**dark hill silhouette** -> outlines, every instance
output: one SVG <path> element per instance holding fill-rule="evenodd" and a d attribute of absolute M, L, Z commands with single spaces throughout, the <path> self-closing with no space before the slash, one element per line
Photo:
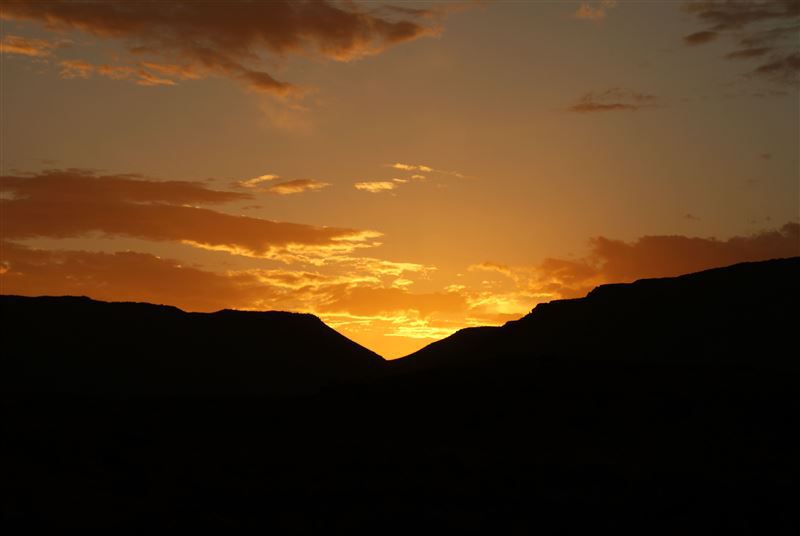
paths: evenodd
<path fill-rule="evenodd" d="M 796 330 L 798 317 L 797 298 L 800 294 L 800 257 L 762 262 L 746 263 L 670 278 L 639 280 L 630 284 L 610 284 L 597 287 L 584 298 L 554 301 L 537 305 L 531 313 L 500 328 L 468 328 L 404 358 L 390 362 L 391 368 L 399 372 L 463 365 L 472 362 L 526 356 L 532 359 L 539 357 L 570 356 L 588 359 L 638 362 L 650 360 L 744 360 L 757 367 L 800 369 L 800 361 L 785 350 L 797 345 Z"/>
<path fill-rule="evenodd" d="M 333 330 L 313 315 L 278 312 L 251 312 L 224 310 L 214 313 L 186 313 L 174 307 L 137 303 L 95 301 L 85 297 L 40 297 L 0 296 L 4 335 L 0 380 L 4 391 L 91 394 L 233 394 L 292 394 L 313 392 L 332 382 L 352 381 L 368 377 L 381 367 L 383 359 Z"/>
<path fill-rule="evenodd" d="M 24 382 L 41 381 L 38 394 L 11 392 L 20 377 L 3 373 L 0 503 L 4 525 L 13 528 L 105 527 L 124 532 L 145 532 L 161 526 L 299 534 L 338 533 L 581 534 L 629 532 L 639 534 L 797 534 L 800 521 L 796 498 L 800 479 L 798 428 L 800 371 L 797 364 L 799 258 L 745 264 L 679 277 L 600 287 L 585 298 L 539 305 L 529 316 L 501 327 L 465 330 L 386 367 L 368 352 L 351 370 L 386 369 L 388 373 L 337 383 L 309 396 L 237 396 L 151 397 L 65 396 L 44 392 L 52 386 L 75 385 L 75 372 L 52 365 L 72 363 L 66 351 L 44 360 L 25 349 L 38 346 L 57 350 L 64 339 L 75 352 L 91 346 L 93 360 L 125 345 L 126 364 L 142 351 L 149 369 L 182 344 L 206 349 L 218 374 L 230 340 L 212 333 L 232 333 L 244 353 L 232 360 L 235 365 L 249 355 L 267 363 L 269 340 L 302 340 L 309 324 L 316 333 L 330 333 L 309 317 L 277 314 L 288 322 L 269 333 L 270 314 L 226 313 L 198 317 L 163 308 L 137 305 L 135 318 L 114 316 L 114 305 L 85 302 L 110 332 L 96 342 L 87 326 L 72 334 L 66 326 L 82 324 L 64 317 L 69 308 L 47 317 L 31 299 L 26 314 L 13 319 L 3 307 L 3 347 L 16 350 L 12 363 L 30 359 Z M 301 355 L 304 366 L 339 363 L 330 355 Z M 255 374 L 245 385 L 261 385 L 269 374 Z M 309 350 L 324 346 L 316 339 L 301 342 Z M 79 357 L 83 370 L 96 363 Z M 160 337 L 172 338 L 166 346 L 157 344 Z M 45 373 L 70 379 L 46 379 Z M 224 330 L 211 327 L 230 322 Z"/>

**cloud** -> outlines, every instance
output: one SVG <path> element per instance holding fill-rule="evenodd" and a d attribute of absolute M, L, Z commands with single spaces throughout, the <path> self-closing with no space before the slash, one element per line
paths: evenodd
<path fill-rule="evenodd" d="M 463 325 L 453 320 L 444 327 L 442 315 L 458 315 L 466 307 L 464 299 L 452 293 L 412 293 L 405 288 L 410 282 L 399 277 L 403 274 L 422 274 L 434 268 L 423 265 L 368 258 L 352 258 L 340 273 L 321 273 L 316 271 L 260 268 L 216 272 L 149 254 L 126 251 L 104 252 L 69 249 L 43 250 L 11 242 L 3 242 L 0 246 L 0 285 L 4 293 L 28 295 L 87 295 L 96 299 L 142 301 L 174 305 L 189 311 L 213 311 L 226 308 L 311 312 L 319 315 L 332 326 L 395 357 L 419 348 L 418 344 L 384 337 L 422 339 L 448 335 Z"/>
<path fill-rule="evenodd" d="M 77 78 L 86 79 L 90 78 L 94 73 L 104 77 L 115 80 L 130 80 L 141 86 L 173 86 L 177 83 L 170 79 L 157 77 L 144 69 L 121 65 L 95 65 L 83 60 L 63 60 L 59 63 L 61 67 L 60 76 L 64 79 L 73 79 Z"/>
<path fill-rule="evenodd" d="M 714 40 L 718 37 L 718 33 L 714 31 L 701 31 L 694 33 L 690 34 L 684 37 L 684 40 L 687 45 L 697 45 L 704 44 L 710 42 Z"/>
<path fill-rule="evenodd" d="M 496 272 L 513 278 L 513 273 L 510 267 L 504 264 L 494 263 L 486 261 L 481 263 L 470 265 L 468 268 L 469 271 L 477 271 Z"/>
<path fill-rule="evenodd" d="M 596 286 L 607 283 L 630 282 L 641 278 L 669 277 L 737 263 L 795 256 L 800 255 L 800 224 L 788 223 L 779 229 L 762 232 L 748 236 L 738 236 L 723 240 L 675 235 L 643 236 L 632 243 L 600 236 L 589 240 L 589 254 L 579 259 L 548 258 L 534 266 L 509 268 L 520 289 L 551 298 L 569 298 L 582 296 Z M 506 275 L 506 270 L 496 270 Z"/>
<path fill-rule="evenodd" d="M 92 233 L 114 236 L 126 236 L 158 241 L 175 241 L 206 249 L 224 251 L 234 254 L 290 261 L 324 262 L 327 256 L 346 253 L 373 245 L 369 240 L 381 234 L 377 232 L 280 222 L 223 213 L 196 205 L 216 204 L 251 198 L 251 194 L 210 190 L 200 183 L 150 180 L 133 175 L 99 175 L 83 170 L 50 170 L 28 176 L 0 176 L 0 189 L 5 195 L 0 201 L 3 217 L 3 238 L 16 240 L 40 237 L 64 238 L 85 236 Z"/>
<path fill-rule="evenodd" d="M 439 291 L 413 292 L 410 278 L 427 275 L 435 267 L 366 257 L 339 256 L 339 263 L 323 272 L 305 269 L 260 268 L 214 271 L 149 254 L 126 251 L 103 252 L 72 249 L 44 250 L 6 240 L 0 246 L 0 285 L 5 293 L 29 295 L 87 295 L 96 299 L 145 301 L 175 305 L 191 311 L 209 311 L 228 308 L 313 312 L 348 336 L 394 357 L 418 349 L 420 342 L 446 336 L 461 328 L 473 325 L 499 324 L 521 317 L 539 302 L 583 295 L 597 285 L 649 277 L 670 276 L 739 262 L 800 255 L 800 225 L 792 222 L 779 229 L 723 240 L 678 236 L 646 236 L 631 242 L 602 237 L 591 239 L 587 255 L 576 259 L 548 258 L 535 265 L 513 266 L 489 262 L 473 265 L 469 271 L 487 278 L 476 285 L 464 279 Z M 191 183 L 177 183 L 163 191 L 150 185 L 128 184 L 129 192 L 120 195 L 120 187 L 110 189 L 111 198 L 135 199 L 144 205 L 152 198 L 176 200 L 196 196 L 210 203 L 224 202 L 218 193 Z M 87 195 L 77 187 L 76 200 Z M 491 282 L 494 273 L 499 280 Z"/>
<path fill-rule="evenodd" d="M 413 171 L 430 172 L 435 171 L 431 167 L 423 165 L 419 165 L 399 163 L 395 163 L 393 164 L 389 164 L 389 167 L 400 170 L 407 171 Z"/>
<path fill-rule="evenodd" d="M 749 73 L 750 75 L 763 77 L 777 83 L 791 85 L 797 84 L 800 80 L 800 52 L 796 52 L 785 56 L 779 56 L 773 57 L 770 61 L 759 66 Z"/>
<path fill-rule="evenodd" d="M 333 294 L 331 301 L 320 306 L 318 310 L 322 313 L 345 313 L 363 317 L 371 317 L 412 311 L 424 317 L 437 313 L 454 313 L 463 312 L 466 308 L 466 302 L 463 296 L 456 293 L 427 293 L 415 294 L 401 288 L 376 288 L 360 287 L 347 288 Z"/>
<path fill-rule="evenodd" d="M 460 172 L 436 169 L 426 165 L 414 164 L 395 163 L 393 164 L 388 164 L 387 166 L 397 170 L 408 171 L 415 171 L 427 173 L 435 173 L 454 176 L 460 178 L 465 178 L 466 176 Z M 417 179 L 425 179 L 426 177 L 420 174 L 413 174 L 410 178 Z"/>
<path fill-rule="evenodd" d="M 173 86 L 177 84 L 172 80 L 158 77 L 148 72 L 140 69 L 137 73 L 137 77 L 136 84 L 143 86 Z"/>
<path fill-rule="evenodd" d="M 278 195 L 288 195 L 301 193 L 309 191 L 317 191 L 330 186 L 330 183 L 309 179 L 294 179 L 274 184 L 270 183 L 280 178 L 277 174 L 265 174 L 254 178 L 235 182 L 234 186 L 247 188 L 259 192 L 263 192 Z M 261 185 L 266 182 L 271 182 L 266 186 Z"/>
<path fill-rule="evenodd" d="M 263 174 L 265 175 L 258 176 L 254 178 L 238 181 L 236 185 L 247 188 L 253 188 L 257 187 L 260 183 L 274 180 L 279 178 L 279 176 L 274 174 Z"/>
<path fill-rule="evenodd" d="M 746 47 L 755 47 L 779 43 L 785 40 L 796 38 L 798 32 L 800 32 L 800 24 L 790 24 L 792 25 L 774 27 L 766 30 L 750 29 L 745 34 L 738 34 L 737 39 L 740 45 Z"/>
<path fill-rule="evenodd" d="M 583 95 L 576 104 L 569 107 L 568 111 L 579 113 L 586 113 L 616 111 L 637 111 L 642 109 L 655 107 L 658 102 L 658 98 L 654 95 L 646 94 L 620 88 L 612 88 L 602 92 L 590 92 Z"/>
<path fill-rule="evenodd" d="M 756 48 L 749 48 L 737 50 L 726 55 L 725 57 L 728 59 L 746 59 L 760 57 L 766 54 L 772 50 L 770 47 L 758 47 Z"/>
<path fill-rule="evenodd" d="M 423 172 L 444 175 L 450 175 L 465 179 L 465 175 L 458 172 L 441 170 L 435 169 L 429 166 L 420 164 L 408 164 L 396 162 L 392 164 L 385 164 L 386 167 L 401 171 L 409 172 L 408 178 L 401 178 L 395 177 L 390 180 L 357 182 L 353 185 L 356 189 L 373 193 L 379 193 L 398 189 L 401 186 L 409 183 L 413 181 L 424 181 L 428 176 L 413 172 Z"/>
<path fill-rule="evenodd" d="M 609 11 L 618 5 L 616 0 L 601 0 L 597 2 L 583 2 L 574 14 L 575 18 L 583 20 L 596 21 L 603 20 Z"/>
<path fill-rule="evenodd" d="M 306 192 L 309 191 L 316 191 L 325 188 L 331 184 L 325 182 L 307 179 L 296 179 L 268 186 L 268 187 L 261 189 L 261 191 L 278 195 L 288 195 Z"/>
<path fill-rule="evenodd" d="M 120 80 L 129 78 L 135 74 L 136 70 L 130 67 L 124 66 L 119 66 L 101 65 L 99 66 L 90 66 L 90 69 L 95 70 L 101 75 L 113 79 Z"/>
<path fill-rule="evenodd" d="M 64 60 L 60 62 L 61 69 L 60 74 L 61 78 L 68 79 L 80 78 L 85 79 L 90 77 L 95 68 L 92 64 L 82 60 Z"/>
<path fill-rule="evenodd" d="M 439 33 L 438 23 L 428 10 L 396 9 L 381 16 L 350 3 L 333 4 L 323 0 L 305 1 L 275 0 L 267 2 L 243 2 L 229 3 L 176 0 L 168 2 L 111 2 L 90 3 L 56 0 L 46 2 L 29 1 L 5 2 L 2 13 L 3 19 L 36 21 L 53 31 L 78 30 L 105 39 L 123 40 L 132 54 L 162 65 L 183 65 L 183 70 L 160 69 L 161 76 L 189 79 L 212 75 L 229 77 L 251 89 L 283 97 L 302 95 L 304 90 L 290 83 L 277 80 L 270 74 L 259 69 L 265 53 L 281 58 L 291 53 L 313 54 L 338 61 L 348 61 L 380 53 L 389 46 Z"/>
<path fill-rule="evenodd" d="M 5 35 L 0 43 L 0 53 L 5 54 L 13 54 L 31 57 L 46 57 L 52 55 L 52 50 L 58 46 L 58 43 L 40 39 L 31 39 L 14 35 Z"/>
<path fill-rule="evenodd" d="M 800 4 L 795 0 L 763 0 L 754 2 L 703 0 L 688 3 L 685 7 L 686 11 L 696 16 L 713 30 L 718 31 L 741 30 L 752 24 L 767 21 L 793 20 L 800 16 Z"/>
<path fill-rule="evenodd" d="M 738 49 L 726 55 L 727 59 L 742 60 L 757 59 L 764 62 L 746 74 L 751 78 L 758 77 L 779 85 L 800 85 L 800 42 L 797 38 L 800 27 L 800 4 L 797 0 L 765 0 L 754 2 L 728 1 L 724 2 L 703 0 L 692 2 L 685 5 L 684 9 L 699 20 L 707 29 L 684 37 L 685 44 L 691 45 L 704 44 L 724 34 L 738 43 Z"/>
<path fill-rule="evenodd" d="M 369 181 L 367 182 L 359 182 L 354 184 L 354 187 L 359 190 L 366 191 L 372 193 L 378 193 L 386 191 L 393 190 L 397 188 L 397 183 L 390 181 Z"/>
<path fill-rule="evenodd" d="M 0 262 L 4 269 L 0 276 L 3 293 L 25 295 L 86 295 L 96 299 L 115 301 L 143 301 L 160 304 L 174 305 L 190 311 L 213 311 L 225 308 L 242 307 L 249 303 L 255 293 L 266 294 L 265 290 L 254 277 L 219 274 L 183 265 L 178 261 L 160 258 L 150 254 L 131 252 L 106 253 L 81 251 L 54 251 L 40 250 L 9 242 L 3 242 Z"/>
<path fill-rule="evenodd" d="M 144 68 L 158 73 L 162 75 L 182 80 L 194 80 L 202 78 L 203 76 L 196 67 L 189 65 L 180 65 L 154 62 L 152 61 L 143 61 L 138 64 Z"/>

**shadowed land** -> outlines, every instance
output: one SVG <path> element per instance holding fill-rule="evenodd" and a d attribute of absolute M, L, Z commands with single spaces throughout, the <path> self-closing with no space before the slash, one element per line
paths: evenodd
<path fill-rule="evenodd" d="M 0 296 L 5 331 L 2 385 L 5 392 L 25 392 L 121 395 L 254 395 L 311 393 L 332 382 L 361 379 L 375 372 L 383 363 L 383 359 L 333 330 L 313 315 L 281 312 L 250 312 L 225 310 L 214 313 L 187 313 L 176 308 L 143 303 L 101 302 L 84 297 L 38 297 Z"/>
<path fill-rule="evenodd" d="M 799 523 L 795 500 L 800 474 L 795 434 L 800 406 L 797 337 L 800 258 L 737 265 L 681 277 L 602 286 L 585 298 L 540 305 L 528 316 L 499 328 L 467 329 L 401 360 L 387 363 L 305 314 L 224 312 L 201 316 L 144 304 L 106 304 L 82 298 L 3 298 L 3 421 L 2 504 L 4 523 L 12 527 L 104 526 L 136 531 L 164 525 L 230 528 L 269 528 L 291 533 L 354 529 L 400 533 L 423 528 L 476 533 L 633 529 L 646 534 L 709 531 L 790 533 Z"/>

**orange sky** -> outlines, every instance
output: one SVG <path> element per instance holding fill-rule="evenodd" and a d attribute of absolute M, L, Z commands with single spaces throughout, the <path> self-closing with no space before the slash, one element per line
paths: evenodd
<path fill-rule="evenodd" d="M 745 3 L 685 2 L 639 3 L 607 0 L 591 2 L 399 3 L 394 6 L 364 2 L 140 3 L 5 2 L 2 7 L 2 154 L 0 176 L 0 292 L 8 294 L 81 294 L 104 300 L 135 300 L 175 305 L 187 310 L 272 309 L 312 312 L 346 335 L 389 358 L 405 355 L 462 327 L 502 323 L 525 314 L 540 301 L 579 296 L 597 284 L 676 274 L 737 262 L 800 254 L 798 218 L 800 200 L 798 98 L 800 7 L 792 0 Z"/>

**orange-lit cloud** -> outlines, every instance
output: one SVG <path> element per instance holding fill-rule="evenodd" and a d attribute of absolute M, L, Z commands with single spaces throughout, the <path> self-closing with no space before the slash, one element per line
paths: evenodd
<path fill-rule="evenodd" d="M 397 188 L 397 183 L 390 181 L 369 181 L 365 182 L 359 182 L 354 184 L 355 189 L 366 191 L 372 193 L 378 193 L 393 190 Z"/>
<path fill-rule="evenodd" d="M 330 186 L 330 183 L 311 179 L 297 179 L 274 183 L 272 183 L 281 177 L 275 174 L 266 174 L 249 179 L 238 181 L 233 185 L 235 186 L 247 188 L 257 192 L 261 192 L 278 195 L 288 195 L 320 190 Z M 265 186 L 264 183 L 270 183 Z"/>
<path fill-rule="evenodd" d="M 79 30 L 104 39 L 120 39 L 127 43 L 131 52 L 161 66 L 151 68 L 163 76 L 187 79 L 213 74 L 229 77 L 252 89 L 282 96 L 302 94 L 304 90 L 290 83 L 277 80 L 258 67 L 262 62 L 260 55 L 266 52 L 281 56 L 291 53 L 313 53 L 338 61 L 347 61 L 379 53 L 389 46 L 438 33 L 439 27 L 426 10 L 397 9 L 380 16 L 372 10 L 362 9 L 351 3 L 333 4 L 324 0 L 308 1 L 273 0 L 268 2 L 247 2 L 227 3 L 178 0 L 167 2 L 115 2 L 87 3 L 58 0 L 44 2 L 31 0 L 5 3 L 1 14 L 4 19 L 38 21 L 51 30 Z M 167 66 L 184 65 L 181 71 Z"/>
<path fill-rule="evenodd" d="M 795 256 L 800 255 L 800 224 L 788 223 L 779 229 L 763 232 L 749 236 L 735 237 L 726 240 L 681 236 L 645 236 L 632 243 L 599 236 L 590 240 L 590 253 L 581 259 L 548 258 L 537 265 L 525 267 L 511 267 L 490 263 L 482 263 L 471 268 L 487 271 L 495 271 L 513 279 L 520 289 L 553 298 L 567 298 L 583 296 L 597 285 L 615 282 L 630 282 L 640 278 L 667 277 L 748 261 L 754 261 Z"/>
<path fill-rule="evenodd" d="M 218 274 L 182 265 L 178 261 L 163 259 L 149 254 L 130 252 L 103 253 L 80 251 L 48 251 L 29 248 L 18 244 L 3 242 L 0 262 L 5 270 L 0 274 L 3 294 L 38 295 L 86 295 L 96 299 L 115 301 L 143 301 L 160 304 L 174 305 L 190 311 L 211 311 L 233 307 L 241 307 L 247 304 L 257 284 L 256 278 Z"/>
<path fill-rule="evenodd" d="M 194 80 L 202 78 L 203 74 L 198 69 L 198 68 L 191 65 L 180 65 L 164 63 L 160 63 L 151 61 L 140 61 L 140 66 L 151 71 L 158 73 L 164 76 L 182 80 Z"/>
<path fill-rule="evenodd" d="M 128 79 L 136 73 L 136 70 L 130 67 L 124 66 L 98 65 L 100 66 L 91 66 L 91 69 L 96 70 L 97 73 L 108 78 L 119 80 Z"/>
<path fill-rule="evenodd" d="M 279 178 L 279 176 L 274 174 L 266 174 L 252 178 L 236 182 L 238 186 L 249 188 L 253 188 L 257 187 L 261 183 L 274 180 Z"/>
<path fill-rule="evenodd" d="M 5 294 L 40 295 L 87 295 L 97 299 L 141 301 L 174 305 L 190 311 L 212 311 L 224 308 L 301 311 L 318 314 L 332 325 L 362 340 L 371 340 L 371 335 L 419 338 L 448 335 L 462 325 L 457 320 L 445 328 L 439 316 L 448 312 L 457 316 L 465 301 L 455 294 L 441 293 L 416 294 L 388 285 L 403 273 L 418 273 L 431 269 L 421 265 L 366 258 L 354 259 L 342 273 L 322 273 L 305 270 L 253 269 L 214 272 L 150 254 L 131 252 L 106 252 L 71 250 L 44 250 L 4 241 L 0 250 L 0 284 Z M 406 347 L 402 341 L 378 346 L 383 352 L 388 347 Z"/>
<path fill-rule="evenodd" d="M 83 170 L 52 170 L 29 176 L 0 176 L 0 191 L 7 195 L 0 200 L 3 213 L 3 231 L 5 239 L 25 239 L 39 237 L 67 238 L 96 233 L 114 236 L 127 236 L 159 241 L 175 241 L 209 249 L 225 251 L 235 254 L 286 260 L 327 256 L 333 253 L 343 254 L 370 245 L 369 239 L 379 236 L 377 232 L 288 223 L 227 214 L 194 205 L 221 203 L 249 198 L 250 194 L 211 190 L 198 183 L 171 181 L 155 181 L 129 175 L 100 176 Z"/>
<path fill-rule="evenodd" d="M 654 95 L 636 92 L 620 88 L 613 88 L 600 92 L 590 92 L 583 95 L 577 103 L 568 108 L 569 111 L 580 113 L 587 113 L 617 111 L 637 111 L 646 108 L 651 108 L 657 105 L 658 98 Z"/>
<path fill-rule="evenodd" d="M 373 193 L 379 193 L 396 190 L 401 186 L 414 181 L 418 182 L 427 180 L 427 176 L 417 172 L 423 172 L 431 174 L 435 176 L 446 175 L 454 176 L 460 178 L 466 178 L 465 175 L 459 172 L 442 170 L 433 168 L 427 165 L 419 164 L 409 164 L 397 162 L 392 164 L 386 164 L 385 167 L 400 171 L 407 172 L 406 178 L 394 177 L 390 180 L 368 181 L 354 183 L 356 189 Z"/>
<path fill-rule="evenodd" d="M 515 276 L 514 275 L 510 267 L 506 265 L 497 263 L 487 262 L 483 262 L 481 263 L 475 264 L 468 267 L 469 271 L 480 271 L 495 272 L 511 277 Z"/>
<path fill-rule="evenodd" d="M 425 316 L 438 312 L 449 313 L 463 312 L 466 308 L 466 302 L 463 296 L 456 293 L 434 293 L 416 294 L 400 288 L 383 288 L 355 287 L 346 289 L 333 293 L 332 300 L 320 307 L 319 311 L 325 313 L 347 313 L 364 317 L 385 315 L 400 312 L 413 311 Z"/>
<path fill-rule="evenodd" d="M 417 164 L 393 163 L 386 166 L 403 171 L 411 171 L 429 173 L 435 173 L 454 176 L 460 178 L 465 178 L 465 175 L 459 172 L 436 169 L 426 165 Z M 420 174 L 413 174 L 410 178 L 417 179 L 425 179 L 426 177 Z"/>
<path fill-rule="evenodd" d="M 13 54 L 34 57 L 45 57 L 52 55 L 52 50 L 58 46 L 57 43 L 40 39 L 31 39 L 14 35 L 5 35 L 0 43 L 0 53 L 5 54 Z"/>
<path fill-rule="evenodd" d="M 137 71 L 137 75 L 136 84 L 144 86 L 172 86 L 177 85 L 175 81 L 165 78 L 161 78 L 154 75 L 144 70 Z"/>
<path fill-rule="evenodd" d="M 800 225 L 791 222 L 776 230 L 724 240 L 678 236 L 646 236 L 630 243 L 600 236 L 590 241 L 588 255 L 575 259 L 549 258 L 528 267 L 486 262 L 469 267 L 472 275 L 485 274 L 486 279 L 447 285 L 439 291 L 414 292 L 412 280 L 431 272 L 435 267 L 374 258 L 341 256 L 333 271 L 273 268 L 252 268 L 215 271 L 146 253 L 67 250 L 44 250 L 6 240 L 0 247 L 0 287 L 5 294 L 44 295 L 83 294 L 97 299 L 144 301 L 174 305 L 192 311 L 210 311 L 227 308 L 312 312 L 343 333 L 392 357 L 418 349 L 422 343 L 449 335 L 462 327 L 501 323 L 521 317 L 539 302 L 584 295 L 597 285 L 653 277 L 670 276 L 739 262 L 800 255 Z M 215 196 L 189 183 L 174 183 L 176 192 L 188 187 L 195 197 Z M 134 197 L 141 202 L 154 196 L 137 190 L 142 185 L 130 186 L 129 198 Z M 175 200 L 175 191 L 163 196 Z"/>
<path fill-rule="evenodd" d="M 61 67 L 60 76 L 65 79 L 72 79 L 77 78 L 88 79 L 94 74 L 115 80 L 130 80 L 141 86 L 173 86 L 177 84 L 173 80 L 165 78 L 161 78 L 143 69 L 122 65 L 95 65 L 83 60 L 76 60 L 63 60 L 59 63 Z"/>
<path fill-rule="evenodd" d="M 583 2 L 574 14 L 574 17 L 582 20 L 597 21 L 603 20 L 609 11 L 618 5 L 616 0 L 600 0 L 595 2 Z"/>
<path fill-rule="evenodd" d="M 316 191 L 330 186 L 330 184 L 325 182 L 308 179 L 297 179 L 275 184 L 274 184 L 262 189 L 262 191 L 278 195 L 288 195 L 306 192 L 309 191 Z"/>
<path fill-rule="evenodd" d="M 395 163 L 388 166 L 396 169 L 406 171 L 416 171 L 429 172 L 433 171 L 433 168 L 424 165 L 420 165 L 397 163 Z"/>
<path fill-rule="evenodd" d="M 90 77 L 93 72 L 95 67 L 91 64 L 82 60 L 64 60 L 60 62 L 61 69 L 60 76 L 65 79 L 81 78 L 85 79 Z"/>

